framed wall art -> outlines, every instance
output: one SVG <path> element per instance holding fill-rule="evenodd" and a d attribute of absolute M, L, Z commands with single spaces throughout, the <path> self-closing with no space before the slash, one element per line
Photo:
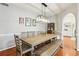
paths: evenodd
<path fill-rule="evenodd" d="M 31 24 L 32 26 L 36 26 L 36 19 L 31 19 Z"/>
<path fill-rule="evenodd" d="M 24 18 L 23 17 L 19 17 L 19 24 L 24 24 Z"/>
<path fill-rule="evenodd" d="M 25 17 L 25 26 L 31 26 L 31 18 L 27 17 Z"/>

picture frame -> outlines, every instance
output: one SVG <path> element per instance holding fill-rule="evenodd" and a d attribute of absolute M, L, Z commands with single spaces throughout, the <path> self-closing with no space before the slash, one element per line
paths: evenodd
<path fill-rule="evenodd" d="M 36 19 L 32 19 L 31 21 L 31 25 L 34 26 L 36 26 Z"/>
<path fill-rule="evenodd" d="M 25 26 L 31 26 L 31 18 L 27 17 L 25 17 Z"/>
<path fill-rule="evenodd" d="M 23 17 L 19 17 L 19 24 L 24 24 L 24 18 Z"/>

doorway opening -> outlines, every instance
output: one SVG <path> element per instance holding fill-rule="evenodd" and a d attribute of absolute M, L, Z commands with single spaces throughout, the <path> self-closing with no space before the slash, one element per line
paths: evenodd
<path fill-rule="evenodd" d="M 76 48 L 76 22 L 75 15 L 71 13 L 69 13 L 65 15 L 63 19 L 62 26 L 62 32 L 63 40 L 63 44 L 64 46 L 63 45 L 64 48 L 70 50 L 68 49 L 73 50 L 77 49 Z"/>

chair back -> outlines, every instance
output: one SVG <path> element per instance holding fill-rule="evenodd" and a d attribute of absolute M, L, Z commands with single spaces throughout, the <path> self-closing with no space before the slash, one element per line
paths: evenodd
<path fill-rule="evenodd" d="M 15 35 L 14 36 L 15 40 L 16 48 L 19 52 L 22 52 L 22 43 L 20 39 L 19 40 L 19 36 Z"/>

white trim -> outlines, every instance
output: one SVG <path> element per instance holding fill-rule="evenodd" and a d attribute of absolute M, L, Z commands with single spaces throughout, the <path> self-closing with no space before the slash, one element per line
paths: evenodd
<path fill-rule="evenodd" d="M 77 48 L 77 51 L 79 51 L 79 48 Z"/>
<path fill-rule="evenodd" d="M 15 47 L 15 45 L 7 48 L 5 48 L 0 50 L 1 51 L 9 49 Z"/>
<path fill-rule="evenodd" d="M 0 34 L 0 36 L 11 36 L 15 34 L 20 35 L 22 33 L 7 33 L 5 34 Z"/>

